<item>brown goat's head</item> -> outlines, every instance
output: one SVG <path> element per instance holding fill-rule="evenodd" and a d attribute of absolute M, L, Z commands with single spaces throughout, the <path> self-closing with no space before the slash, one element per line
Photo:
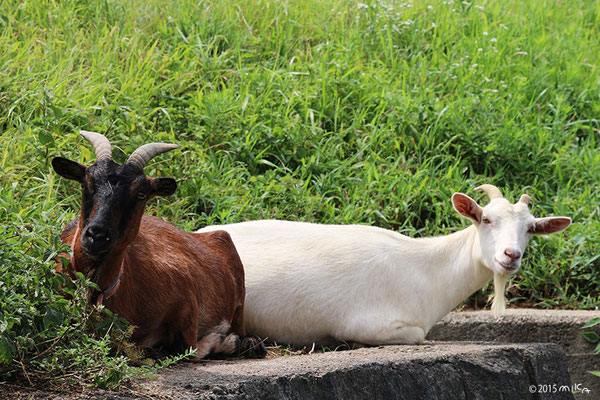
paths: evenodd
<path fill-rule="evenodd" d="M 52 161 L 53 168 L 62 177 L 80 182 L 82 186 L 82 203 L 80 221 L 80 245 L 86 255 L 95 260 L 100 261 L 113 250 L 122 250 L 134 239 L 138 232 L 141 219 L 147 201 L 154 196 L 167 196 L 173 194 L 176 188 L 176 181 L 171 178 L 153 178 L 145 176 L 143 169 L 148 161 L 158 154 L 177 148 L 176 144 L 152 143 L 140 146 L 129 158 L 125 164 L 119 165 L 112 160 L 111 145 L 107 138 L 99 133 L 80 131 L 80 134 L 93 144 L 97 158 L 97 162 L 88 167 L 61 157 L 55 157 Z"/>

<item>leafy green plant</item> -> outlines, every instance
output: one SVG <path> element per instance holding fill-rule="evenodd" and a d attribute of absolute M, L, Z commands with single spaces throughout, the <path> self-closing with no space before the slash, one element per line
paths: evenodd
<path fill-rule="evenodd" d="M 129 335 L 125 323 L 105 310 L 88 310 L 85 305 L 83 293 L 92 284 L 83 279 L 76 280 L 73 285 L 69 285 L 65 277 L 55 274 L 49 253 L 45 262 L 15 251 L 15 235 L 3 230 L 0 234 L 3 244 L 0 256 L 2 267 L 2 283 L 0 287 L 0 368 L 3 378 L 8 379 L 18 374 L 31 383 L 51 377 L 61 380 L 75 381 L 80 379 L 95 381 L 98 386 L 111 387 L 126 374 L 125 359 L 118 349 Z M 72 296 L 74 300 L 67 300 L 58 290 L 62 285 L 64 294 Z M 95 322 L 101 313 L 104 317 L 101 324 Z M 16 226 L 13 231 L 19 232 Z M 108 328 L 103 329 L 108 322 Z"/>
<path fill-rule="evenodd" d="M 582 334 L 586 340 L 596 345 L 594 351 L 596 354 L 600 354 L 600 335 L 593 331 L 584 331 Z M 584 325 L 583 325 L 581 329 L 586 329 L 594 327 L 600 325 L 600 318 L 594 318 Z M 594 375 L 600 377 L 600 371 L 589 371 L 589 373 Z"/>
<path fill-rule="evenodd" d="M 56 274 L 54 269 L 56 252 L 46 251 L 42 261 L 34 255 L 29 256 L 39 244 L 38 226 L 21 227 L 8 225 L 0 228 L 0 262 L 1 268 L 0 297 L 0 373 L 4 380 L 21 380 L 33 385 L 42 381 L 66 382 L 72 384 L 90 383 L 100 388 L 113 389 L 125 380 L 139 376 L 151 376 L 152 372 L 190 356 L 190 352 L 164 360 L 152 365 L 143 365 L 143 356 L 129 340 L 134 328 L 104 307 L 87 307 L 84 294 L 88 287 L 97 287 L 81 275 L 73 282 L 63 275 Z M 31 242 L 20 242 L 19 235 L 30 235 Z M 19 245 L 28 244 L 23 252 L 19 251 Z"/>

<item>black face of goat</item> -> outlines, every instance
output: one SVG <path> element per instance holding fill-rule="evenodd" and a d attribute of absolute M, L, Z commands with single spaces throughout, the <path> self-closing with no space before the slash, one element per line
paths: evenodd
<path fill-rule="evenodd" d="M 117 248 L 121 249 L 129 244 L 137 234 L 146 203 L 151 198 L 155 196 L 167 196 L 173 194 L 177 185 L 173 178 L 155 178 L 147 177 L 143 172 L 143 166 L 135 158 L 122 165 L 115 163 L 111 157 L 99 157 L 97 162 L 89 167 L 61 157 L 57 157 L 52 160 L 53 169 L 63 177 L 80 182 L 82 186 L 82 198 L 81 219 L 80 223 L 82 248 L 87 255 L 95 259 L 101 259 L 112 250 Z"/>

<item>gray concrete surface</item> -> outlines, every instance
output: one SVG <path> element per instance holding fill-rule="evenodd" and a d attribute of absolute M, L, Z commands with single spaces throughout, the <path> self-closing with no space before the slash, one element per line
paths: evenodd
<path fill-rule="evenodd" d="M 430 399 L 482 399 L 573 398 L 566 388 L 571 386 L 564 354 L 559 346 L 546 344 L 518 345 L 463 343 L 437 343 L 418 346 L 390 346 L 296 356 L 289 356 L 263 360 L 224 361 L 195 366 L 183 366 L 164 374 L 155 382 L 144 382 L 145 388 L 151 390 L 174 390 L 181 398 L 196 399 Z M 545 393 L 540 397 L 530 393 L 530 385 L 543 389 L 543 385 L 556 385 L 556 393 Z"/>
<path fill-rule="evenodd" d="M 495 319 L 490 311 L 460 312 L 455 312 L 448 315 L 429 332 L 427 339 L 432 340 L 457 341 L 468 340 L 509 343 L 553 343 L 558 344 L 565 350 L 572 382 L 586 387 L 596 394 L 588 398 L 600 399 L 600 379 L 587 372 L 591 370 L 600 370 L 600 355 L 593 353 L 594 345 L 585 340 L 582 334 L 581 326 L 594 318 L 600 318 L 600 311 L 548 310 L 526 309 L 509 309 L 501 318 Z M 592 329 L 600 335 L 600 325 Z M 581 398 L 587 398 L 582 394 Z"/>
<path fill-rule="evenodd" d="M 33 399 L 86 399 L 109 400 L 154 399 L 259 399 L 263 400 L 276 399 L 338 399 L 342 400 L 365 399 L 422 399 L 441 400 L 480 399 L 485 400 L 504 399 L 573 399 L 564 351 L 556 344 L 495 344 L 438 342 L 419 346 L 391 346 L 368 348 L 346 351 L 287 356 L 255 360 L 208 361 L 197 364 L 187 363 L 161 373 L 157 380 L 140 380 L 133 389 L 124 389 L 118 393 L 93 390 L 82 393 L 12 393 L 6 398 Z"/>
<path fill-rule="evenodd" d="M 549 344 L 515 344 L 447 343 L 440 342 L 418 346 L 389 346 L 345 351 L 276 357 L 259 360 L 206 361 L 198 364 L 184 364 L 160 374 L 157 380 L 141 380 L 137 388 L 121 393 L 93 391 L 77 395 L 45 394 L 44 399 L 87 399 L 106 400 L 157 399 L 265 399 L 328 399 L 352 400 L 357 399 L 429 399 L 433 400 L 480 399 L 490 400 L 497 399 L 572 399 L 571 386 L 564 354 L 560 346 Z"/>

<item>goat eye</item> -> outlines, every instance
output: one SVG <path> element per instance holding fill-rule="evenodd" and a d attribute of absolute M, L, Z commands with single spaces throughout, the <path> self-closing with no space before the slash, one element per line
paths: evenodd
<path fill-rule="evenodd" d="M 140 192 L 137 194 L 137 198 L 141 200 L 146 199 L 147 195 L 146 193 Z"/>
<path fill-rule="evenodd" d="M 482 217 L 482 222 L 486 224 L 490 224 L 491 222 L 489 218 L 485 217 L 483 219 Z"/>

